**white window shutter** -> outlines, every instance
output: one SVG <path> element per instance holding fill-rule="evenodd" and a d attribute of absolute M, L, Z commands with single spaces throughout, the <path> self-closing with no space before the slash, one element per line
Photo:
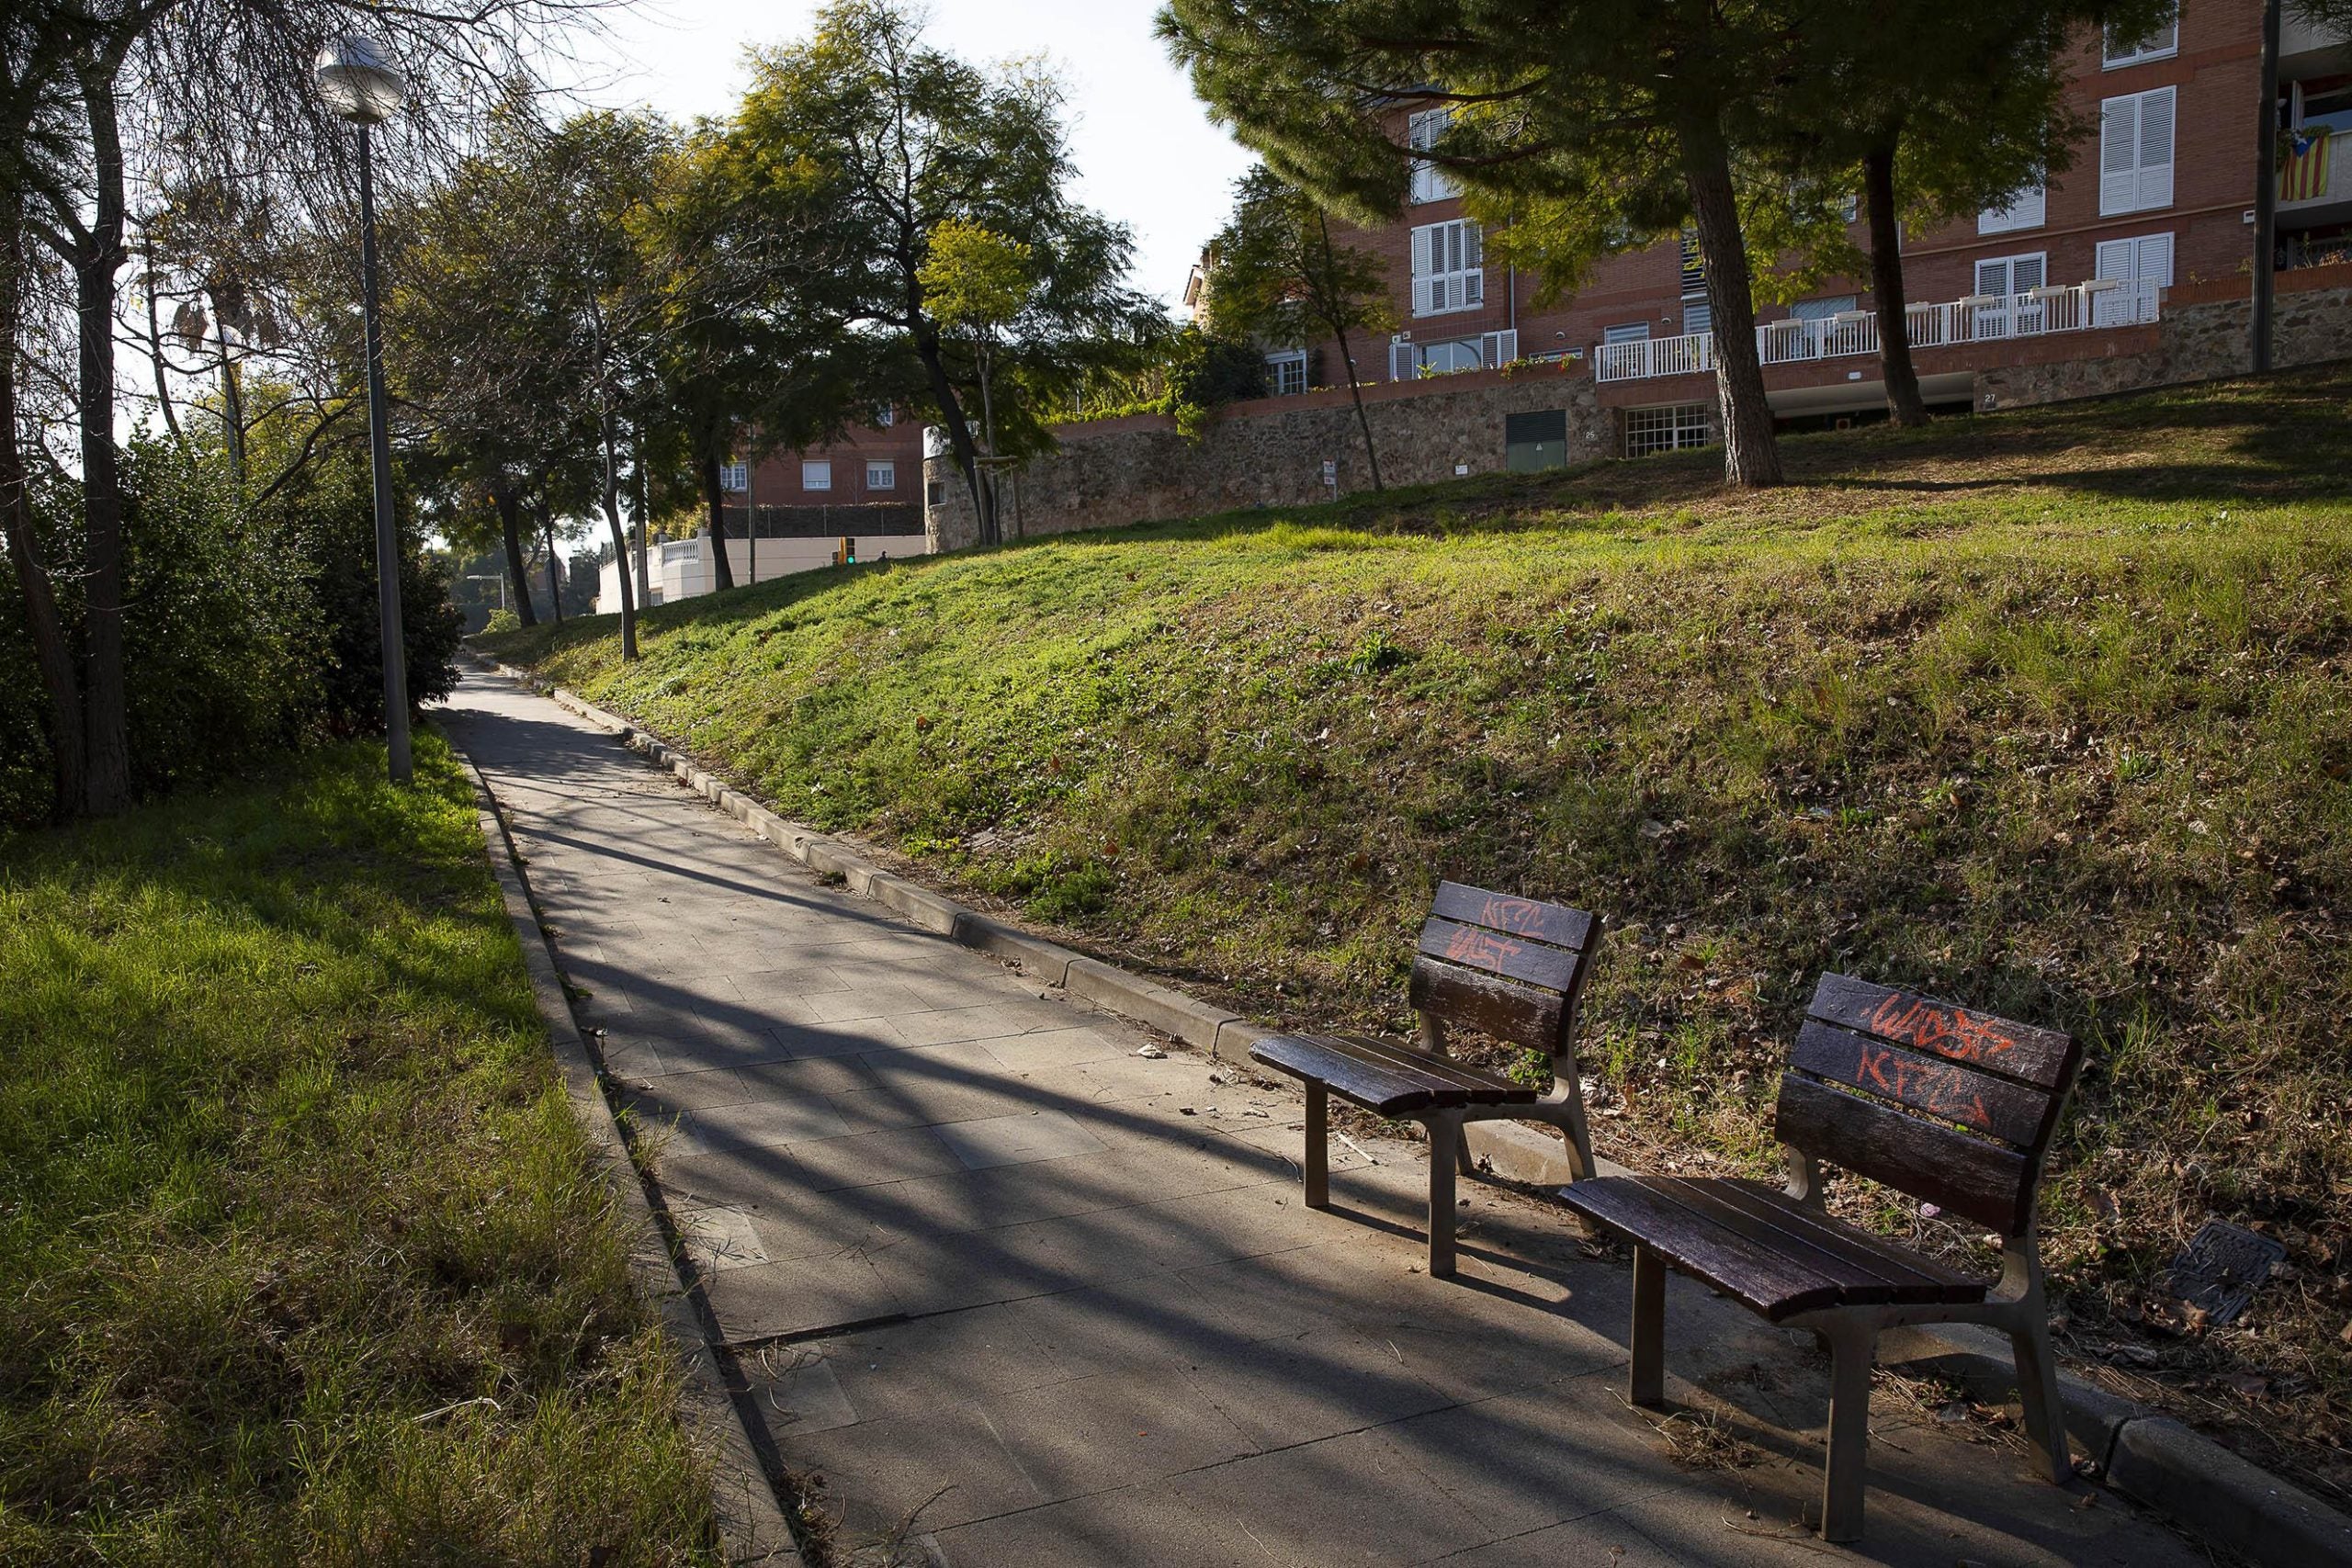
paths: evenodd
<path fill-rule="evenodd" d="M 1483 262 L 1483 230 L 1476 221 L 1464 220 L 1461 225 L 1464 239 L 1464 266 L 1474 267 L 1481 265 Z"/>
<path fill-rule="evenodd" d="M 1466 306 L 1483 305 L 1483 271 L 1470 271 L 1464 276 L 1461 285 L 1463 291 L 1463 304 Z"/>
<path fill-rule="evenodd" d="M 2006 260 L 1994 261 L 1980 261 L 1976 264 L 1974 293 L 1981 296 L 2004 295 L 2008 293 L 2008 266 Z"/>
<path fill-rule="evenodd" d="M 2038 255 L 2016 258 L 2012 264 L 2011 290 L 2012 294 L 2022 295 L 2043 286 L 2046 281 L 2046 257 Z"/>
<path fill-rule="evenodd" d="M 2098 242 L 2095 251 L 2095 277 L 2101 280 L 2120 280 L 2128 287 L 2100 291 L 2093 296 L 2092 324 L 2104 328 L 2132 320 L 2133 307 L 2130 284 L 2133 274 L 2133 241 L 2127 240 Z"/>
<path fill-rule="evenodd" d="M 2168 86 L 2139 95 L 2137 208 L 2143 209 L 2171 206 L 2174 192 L 2175 87 Z"/>
<path fill-rule="evenodd" d="M 1429 276 L 1434 269 L 1431 265 L 1431 240 L 1435 231 L 1430 227 L 1417 227 L 1411 232 L 1411 274 L 1417 279 Z"/>
<path fill-rule="evenodd" d="M 2129 96 L 2105 99 L 2101 109 L 2099 206 L 2102 216 L 2131 210 L 2138 196 L 2139 98 Z"/>
<path fill-rule="evenodd" d="M 2143 282 L 2152 282 L 2158 287 L 2169 287 L 2173 281 L 2173 260 L 2174 236 L 2169 232 L 2140 238 L 2132 243 L 2135 248 L 2134 269 L 2136 277 Z"/>
<path fill-rule="evenodd" d="M 1400 339 L 1392 339 L 1389 348 L 1389 378 L 1393 381 L 1409 379 L 1412 373 L 1411 365 L 1412 344 Z"/>

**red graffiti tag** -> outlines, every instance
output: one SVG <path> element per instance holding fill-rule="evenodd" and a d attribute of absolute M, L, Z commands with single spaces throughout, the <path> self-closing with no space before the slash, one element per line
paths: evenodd
<path fill-rule="evenodd" d="M 1939 1009 L 1926 1001 L 1893 994 L 1881 1004 L 1871 1019 L 1871 1031 L 1889 1039 L 1910 1043 L 1960 1062 L 1984 1062 L 2015 1049 L 2016 1040 L 1996 1029 L 1995 1021 L 1973 1016 L 1962 1009 Z"/>
<path fill-rule="evenodd" d="M 1523 944 L 1492 931 L 1466 926 L 1455 928 L 1447 942 L 1444 955 L 1447 959 L 1499 973 L 1503 972 L 1505 962 L 1523 950 Z"/>
<path fill-rule="evenodd" d="M 1946 1064 L 1921 1061 L 1886 1047 L 1862 1045 L 1859 1050 L 1853 1082 L 1895 1100 L 1922 1108 L 1952 1120 L 1986 1129 L 1991 1128 L 1991 1116 L 1981 1096 L 1959 1068 Z"/>
<path fill-rule="evenodd" d="M 1523 935 L 1540 935 L 1542 906 L 1531 900 L 1489 896 L 1484 902 L 1479 919 L 1481 924 Z"/>

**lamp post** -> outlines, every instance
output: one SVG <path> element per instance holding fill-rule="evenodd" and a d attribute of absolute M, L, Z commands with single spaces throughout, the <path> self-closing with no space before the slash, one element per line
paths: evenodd
<path fill-rule="evenodd" d="M 363 302 L 384 693 L 390 777 L 402 784 L 412 779 L 412 758 L 399 575 L 398 543 L 394 521 L 379 300 L 378 259 L 372 190 L 371 128 L 397 111 L 404 99 L 404 85 L 376 46 L 364 37 L 348 36 L 330 40 L 317 55 L 314 76 L 322 99 L 334 113 L 356 126 L 362 235 Z"/>

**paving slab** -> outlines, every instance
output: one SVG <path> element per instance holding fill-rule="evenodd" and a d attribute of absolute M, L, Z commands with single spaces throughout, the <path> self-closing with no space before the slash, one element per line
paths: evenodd
<path fill-rule="evenodd" d="M 1590 1243 L 1562 1211 L 1476 1179 L 1462 1182 L 1460 1278 L 1441 1283 L 1423 1273 L 1426 1172 L 1418 1145 L 1365 1134 L 1332 1145 L 1332 1209 L 1302 1205 L 1297 1094 L 1174 1045 L 813 874 L 589 723 L 503 680 L 467 675 L 447 720 L 503 807 L 617 1101 L 626 1105 L 682 1248 L 783 1467 L 835 1522 L 836 1562 L 857 1565 L 1339 1565 L 1450 1562 L 1475 1568 L 1821 1562 L 2194 1564 L 2208 1556 L 2112 1493 L 2022 1479 L 2014 1433 L 1928 1421 L 1891 1385 L 1873 1395 L 1868 1539 L 1832 1549 L 1809 1533 L 1826 1408 L 1819 1350 L 1678 1278 L 1668 1292 L 1668 1412 L 1635 1412 L 1623 1399 L 1630 1283 L 1623 1257 Z"/>

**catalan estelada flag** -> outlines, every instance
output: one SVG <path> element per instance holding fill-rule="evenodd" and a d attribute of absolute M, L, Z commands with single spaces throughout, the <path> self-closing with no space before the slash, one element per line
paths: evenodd
<path fill-rule="evenodd" d="M 2328 193 L 2330 150 L 2333 138 L 2326 130 L 2306 134 L 2295 131 L 2286 138 L 2285 159 L 2278 175 L 2278 200 L 2296 201 L 2321 197 Z"/>

